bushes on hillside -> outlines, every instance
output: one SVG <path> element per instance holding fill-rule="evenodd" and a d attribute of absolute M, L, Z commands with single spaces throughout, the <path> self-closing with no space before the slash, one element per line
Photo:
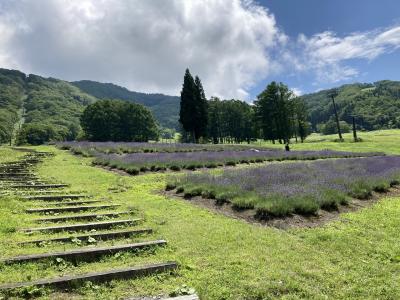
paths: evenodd
<path fill-rule="evenodd" d="M 90 105 L 86 107 L 81 117 L 81 123 L 86 139 L 93 141 L 132 141 L 143 142 L 158 139 L 158 131 L 156 123 L 153 116 L 149 110 L 143 105 L 114 100 L 102 100 Z"/>
<path fill-rule="evenodd" d="M 17 139 L 17 144 L 20 145 L 27 144 L 34 145 L 38 145 L 46 143 L 50 141 L 58 140 L 59 137 L 54 129 L 52 125 L 45 124 L 45 125 L 34 123 L 29 124 L 24 124 L 18 134 Z"/>
<path fill-rule="evenodd" d="M 318 125 L 318 129 L 321 133 L 325 135 L 336 134 L 338 133 L 337 125 L 335 121 L 331 119 L 329 121 L 324 124 L 320 124 Z M 349 124 L 344 121 L 341 121 L 339 122 L 341 130 L 342 133 L 346 133 L 350 132 L 351 128 Z"/>

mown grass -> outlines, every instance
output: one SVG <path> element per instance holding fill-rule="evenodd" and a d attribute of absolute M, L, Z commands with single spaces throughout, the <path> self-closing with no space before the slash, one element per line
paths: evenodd
<path fill-rule="evenodd" d="M 400 129 L 393 129 L 389 130 L 383 130 L 367 132 L 358 132 L 358 136 L 363 141 L 354 143 L 352 133 L 347 133 L 343 134 L 344 142 L 337 142 L 338 136 L 336 135 L 322 135 L 314 133 L 307 138 L 304 143 L 297 143 L 293 140 L 290 146 L 292 150 L 322 150 L 326 149 L 342 151 L 367 152 L 383 151 L 387 154 L 391 154 L 400 155 Z M 260 145 L 274 148 L 283 149 L 285 145 L 273 144 L 272 143 L 263 141 L 254 143 L 255 146 Z"/>
<path fill-rule="evenodd" d="M 153 238 L 166 238 L 169 243 L 167 247 L 157 249 L 153 254 L 139 255 L 126 254 L 116 257 L 109 257 L 95 263 L 80 263 L 76 266 L 70 264 L 38 263 L 25 265 L 1 266 L 1 282 L 7 282 L 74 273 L 81 273 L 165 260 L 177 260 L 181 266 L 176 274 L 151 276 L 145 278 L 123 281 L 115 281 L 110 284 L 86 285 L 78 289 L 73 296 L 82 299 L 119 299 L 129 296 L 167 294 L 186 284 L 195 288 L 202 299 L 400 299 L 400 220 L 400 197 L 387 197 L 375 205 L 358 212 L 345 214 L 337 221 L 319 228 L 282 231 L 272 228 L 256 226 L 193 206 L 187 200 L 171 199 L 154 192 L 162 190 L 166 183 L 166 174 L 146 174 L 141 176 L 125 177 L 126 190 L 112 195 L 114 200 L 136 208 L 145 218 L 145 224 L 156 229 Z M 96 196 L 110 196 L 109 188 L 116 187 L 120 175 L 92 167 L 90 159 L 78 157 L 51 147 L 41 147 L 42 150 L 54 151 L 56 156 L 46 161 L 38 170 L 41 174 L 72 185 L 73 189 L 84 190 Z M 0 198 L 1 219 L 8 218 L 1 225 L 15 224 L 14 228 L 25 227 L 30 224 L 28 216 L 20 213 L 24 206 L 17 198 Z M 17 233 L 5 230 L 1 236 L 1 256 L 9 255 L 7 248 L 12 246 Z M 384 151 L 390 148 L 383 143 L 370 141 L 372 151 Z M 39 298 L 53 299 L 61 296 L 48 291 Z M 306 144 L 311 150 L 317 144 Z"/>

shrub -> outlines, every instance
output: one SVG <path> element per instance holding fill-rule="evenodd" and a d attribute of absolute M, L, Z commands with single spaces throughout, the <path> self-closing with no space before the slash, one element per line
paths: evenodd
<path fill-rule="evenodd" d="M 170 170 L 175 171 L 179 171 L 182 169 L 177 165 L 172 165 L 171 167 L 170 165 Z"/>
<path fill-rule="evenodd" d="M 231 200 L 232 204 L 234 209 L 240 210 L 247 209 L 253 209 L 255 206 L 260 200 L 258 196 L 249 194 L 247 195 L 243 195 L 235 197 Z"/>
<path fill-rule="evenodd" d="M 400 181 L 396 179 L 392 179 L 390 182 L 390 187 L 393 187 L 400 184 Z"/>
<path fill-rule="evenodd" d="M 264 198 L 262 202 L 257 203 L 255 207 L 256 211 L 256 218 L 265 220 L 277 217 L 284 217 L 293 213 L 294 208 L 291 203 L 291 201 L 287 201 L 284 197 L 278 196 L 269 196 L 271 197 Z"/>
<path fill-rule="evenodd" d="M 202 189 L 199 187 L 193 187 L 191 188 L 186 188 L 184 191 L 184 197 L 187 198 L 191 198 L 196 196 L 200 196 L 202 193 Z"/>
<path fill-rule="evenodd" d="M 317 202 L 312 197 L 308 196 L 304 196 L 304 197 L 295 198 L 291 200 L 293 207 L 293 211 L 298 214 L 305 215 L 315 215 L 319 208 L 319 206 Z"/>
<path fill-rule="evenodd" d="M 126 169 L 126 172 L 131 175 L 137 175 L 139 174 L 139 170 L 138 169 L 133 167 L 130 167 Z"/>
<path fill-rule="evenodd" d="M 170 182 L 166 184 L 165 190 L 167 191 L 174 190 L 176 187 L 176 185 L 177 184 L 173 183 Z"/>
<path fill-rule="evenodd" d="M 388 191 L 390 186 L 388 183 L 382 182 L 380 182 L 376 184 L 373 188 L 374 191 L 380 193 L 384 193 Z"/>
<path fill-rule="evenodd" d="M 183 186 L 178 186 L 176 192 L 177 193 L 183 193 L 185 189 L 184 188 Z"/>
<path fill-rule="evenodd" d="M 355 198 L 362 199 L 367 199 L 371 197 L 372 195 L 372 189 L 367 183 L 362 181 L 359 181 L 355 183 L 350 187 L 350 195 Z"/>
<path fill-rule="evenodd" d="M 201 196 L 206 199 L 215 199 L 216 195 L 216 192 L 214 190 L 208 189 L 203 189 L 202 194 Z"/>

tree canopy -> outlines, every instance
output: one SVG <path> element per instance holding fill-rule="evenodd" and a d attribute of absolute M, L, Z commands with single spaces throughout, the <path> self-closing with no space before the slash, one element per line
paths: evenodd
<path fill-rule="evenodd" d="M 190 140 L 196 142 L 201 138 L 205 138 L 207 134 L 207 122 L 208 114 L 207 101 L 201 81 L 197 75 L 194 80 L 188 68 L 186 69 L 181 93 L 180 110 L 180 114 L 179 121 L 182 126 L 185 141 Z"/>
<path fill-rule="evenodd" d="M 302 99 L 296 98 L 286 85 L 281 83 L 271 82 L 257 98 L 255 102 L 255 109 L 257 124 L 262 138 L 275 142 L 275 140 L 286 143 L 293 137 L 297 138 L 299 136 L 302 142 L 309 133 L 307 120 L 308 116 L 306 107 Z"/>
<path fill-rule="evenodd" d="M 85 136 L 88 140 L 95 141 L 128 141 L 145 142 L 158 139 L 158 129 L 154 118 L 149 110 L 143 105 L 116 100 L 101 100 L 87 106 L 84 111 L 80 119 Z"/>

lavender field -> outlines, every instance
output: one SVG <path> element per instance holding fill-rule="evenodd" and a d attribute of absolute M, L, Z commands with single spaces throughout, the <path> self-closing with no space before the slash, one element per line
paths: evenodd
<path fill-rule="evenodd" d="M 105 153 L 94 151 L 90 154 L 95 157 L 94 164 L 120 169 L 126 171 L 131 174 L 139 174 L 139 172 L 167 170 L 171 170 L 178 171 L 182 169 L 194 170 L 200 168 L 215 168 L 221 166 L 233 166 L 240 163 L 259 163 L 269 161 L 296 160 L 311 160 L 329 158 L 343 158 L 372 156 L 379 155 L 379 153 L 364 153 L 344 152 L 324 150 L 325 151 L 293 151 L 289 152 L 280 150 L 259 150 L 253 149 L 238 151 L 231 150 L 215 151 L 206 151 L 184 152 L 167 153 L 163 152 L 147 153 L 129 153 L 125 154 Z"/>
<path fill-rule="evenodd" d="M 93 153 L 99 152 L 108 154 L 113 153 L 117 154 L 132 153 L 143 153 L 164 152 L 169 153 L 184 152 L 207 151 L 222 151 L 226 150 L 239 151 L 251 149 L 255 147 L 250 145 L 205 144 L 183 143 L 163 143 L 129 142 L 93 142 L 84 141 L 80 142 L 61 142 L 57 144 L 58 148 L 69 150 L 77 154 L 84 154 L 89 156 Z M 258 149 L 267 149 L 264 147 L 257 147 Z"/>
<path fill-rule="evenodd" d="M 400 156 L 377 156 L 365 158 L 355 158 L 281 164 L 274 164 L 258 167 L 224 171 L 218 175 L 209 173 L 193 174 L 171 177 L 165 189 L 169 190 L 176 189 L 176 193 L 184 193 L 184 197 L 202 196 L 206 198 L 216 199 L 217 203 L 229 202 L 237 209 L 255 209 L 257 218 L 266 219 L 276 217 L 282 217 L 294 213 L 306 215 L 315 213 L 320 209 L 334 209 L 341 205 L 346 205 L 350 197 L 365 199 L 371 196 L 372 191 L 385 192 L 391 186 L 399 184 L 400 180 Z"/>

